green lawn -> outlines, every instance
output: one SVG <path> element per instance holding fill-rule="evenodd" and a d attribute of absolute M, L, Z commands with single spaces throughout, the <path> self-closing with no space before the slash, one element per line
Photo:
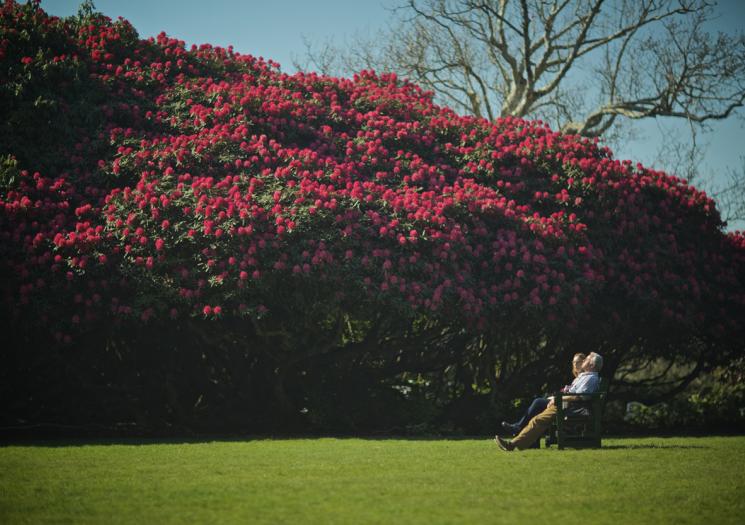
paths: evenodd
<path fill-rule="evenodd" d="M 136 442 L 120 444 L 42 444 L 0 447 L 0 523 L 307 523 L 548 523 L 552 524 L 641 523 L 741 523 L 745 512 L 745 437 L 719 438 L 692 438 L 606 439 L 601 450 L 532 450 L 515 453 L 503 453 L 489 440 L 392 440 L 336 439 L 261 440 L 180 443 Z"/>

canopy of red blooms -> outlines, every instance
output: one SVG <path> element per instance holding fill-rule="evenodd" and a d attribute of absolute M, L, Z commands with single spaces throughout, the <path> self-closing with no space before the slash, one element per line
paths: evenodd
<path fill-rule="evenodd" d="M 57 19 L 37 7 L 9 1 L 0 12 L 0 103 L 3 125 L 0 143 L 0 230 L 3 300 L 19 326 L 45 326 L 63 343 L 95 324 L 132 320 L 240 317 L 249 322 L 282 312 L 384 309 L 401 316 L 442 318 L 475 331 L 520 315 L 572 330 L 588 330 L 599 317 L 632 333 L 640 319 L 655 327 L 726 342 L 742 340 L 745 305 L 745 236 L 725 231 L 714 201 L 679 178 L 614 159 L 610 151 L 587 139 L 556 133 L 541 123 L 509 118 L 490 121 L 461 115 L 433 103 L 431 94 L 394 75 L 363 71 L 351 78 L 333 78 L 310 73 L 284 74 L 275 63 L 210 45 L 192 46 L 163 34 L 154 39 L 140 40 L 129 22 L 102 17 Z"/>

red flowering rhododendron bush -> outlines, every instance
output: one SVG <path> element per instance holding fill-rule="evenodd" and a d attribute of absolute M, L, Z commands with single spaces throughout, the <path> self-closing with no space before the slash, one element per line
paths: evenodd
<path fill-rule="evenodd" d="M 745 237 L 725 232 L 713 200 L 680 179 L 619 160 L 592 141 L 554 132 L 540 123 L 508 118 L 488 123 L 432 104 L 432 95 L 395 76 L 363 71 L 351 79 L 282 73 L 276 63 L 208 45 L 192 46 L 164 35 L 142 41 L 128 22 L 88 13 L 66 19 L 52 18 L 37 6 L 8 2 L 2 7 L 0 90 L 0 229 L 6 333 L 12 333 L 6 374 L 49 386 L 44 403 L 16 393 L 15 414 L 72 414 L 71 400 L 90 404 L 95 396 L 120 400 L 116 419 L 194 422 L 231 395 L 248 403 L 256 422 L 285 417 L 321 427 L 338 423 L 330 408 L 316 409 L 319 398 L 344 407 L 344 400 L 388 396 L 404 399 L 429 388 L 439 400 L 486 393 L 493 404 L 514 394 L 517 385 L 565 373 L 564 360 L 577 349 L 604 352 L 610 372 L 638 357 L 677 359 L 700 370 L 742 355 L 745 300 Z M 158 398 L 163 411 L 127 412 Z M 32 392 L 17 379 L 4 384 Z M 359 415 L 348 428 L 364 428 Z"/>

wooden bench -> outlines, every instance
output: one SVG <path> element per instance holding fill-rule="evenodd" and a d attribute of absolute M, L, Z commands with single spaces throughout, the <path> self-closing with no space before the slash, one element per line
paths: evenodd
<path fill-rule="evenodd" d="M 607 393 L 607 383 L 602 381 L 598 392 L 589 394 L 572 394 L 560 392 L 553 395 L 557 409 L 557 414 L 549 430 L 545 440 L 545 446 L 549 447 L 554 443 L 561 449 L 568 447 L 577 448 L 600 448 L 602 443 L 602 415 Z M 567 407 L 564 407 L 564 397 L 573 397 L 573 401 L 567 403 Z"/>

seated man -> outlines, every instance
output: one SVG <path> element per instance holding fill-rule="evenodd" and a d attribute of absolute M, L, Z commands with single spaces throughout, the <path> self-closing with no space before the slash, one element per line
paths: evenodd
<path fill-rule="evenodd" d="M 548 406 L 543 412 L 532 418 L 516 437 L 509 441 L 498 436 L 495 437 L 495 441 L 504 451 L 512 451 L 516 448 L 520 450 L 527 449 L 543 435 L 549 427 L 557 412 L 553 398 L 550 398 Z M 592 352 L 587 357 L 582 365 L 583 372 L 574 380 L 566 392 L 572 394 L 594 393 L 598 390 L 600 383 L 598 372 L 602 369 L 603 359 L 599 354 Z M 565 396 L 563 400 L 572 401 L 572 396 Z"/>

